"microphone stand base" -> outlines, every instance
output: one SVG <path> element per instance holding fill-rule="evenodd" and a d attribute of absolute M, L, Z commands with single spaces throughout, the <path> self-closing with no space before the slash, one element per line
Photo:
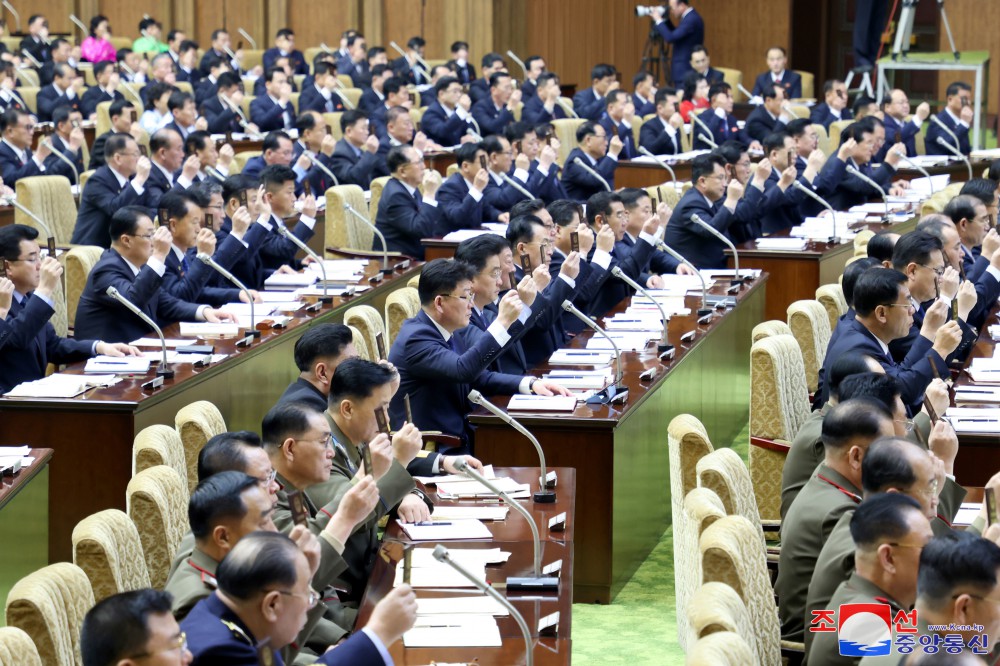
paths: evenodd
<path fill-rule="evenodd" d="M 260 338 L 262 334 L 261 331 L 254 329 L 248 329 L 246 333 L 247 336 L 251 336 L 255 338 Z"/>
<path fill-rule="evenodd" d="M 714 311 L 711 309 L 705 308 L 702 308 L 698 309 L 697 314 L 698 318 L 699 318 L 703 317 L 712 313 Z"/>
<path fill-rule="evenodd" d="M 555 503 L 556 499 L 556 493 L 549 490 L 543 490 L 533 493 L 533 501 L 536 503 L 541 503 L 548 504 Z"/>
<path fill-rule="evenodd" d="M 598 392 L 586 400 L 586 404 L 611 404 L 617 395 L 623 392 L 627 392 L 627 387 L 620 385 L 609 385 L 609 386 Z"/>
<path fill-rule="evenodd" d="M 839 245 L 841 241 L 840 242 L 840 238 L 835 236 L 831 236 L 828 240 L 828 243 L 832 245 Z"/>
<path fill-rule="evenodd" d="M 662 354 L 671 350 L 674 348 L 673 345 L 663 342 L 657 343 L 657 350 L 658 354 Z"/>
<path fill-rule="evenodd" d="M 171 379 L 175 377 L 175 373 L 172 369 L 165 367 L 159 367 L 156 371 L 156 375 L 165 379 Z"/>
<path fill-rule="evenodd" d="M 535 591 L 542 590 L 558 590 L 559 586 L 559 578 L 555 577 L 542 577 L 538 578 L 532 577 L 510 577 L 506 579 L 506 590 L 518 590 L 522 591 L 529 590 Z"/>
<path fill-rule="evenodd" d="M 730 286 L 733 287 L 741 287 L 744 283 L 744 278 L 740 278 L 742 279 L 734 279 L 730 280 Z"/>
<path fill-rule="evenodd" d="M 334 297 L 329 295 L 323 295 L 318 297 L 318 302 L 324 304 L 332 304 L 334 300 Z"/>

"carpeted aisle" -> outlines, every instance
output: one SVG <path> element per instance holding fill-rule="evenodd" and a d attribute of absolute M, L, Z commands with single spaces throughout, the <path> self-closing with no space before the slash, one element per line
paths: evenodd
<path fill-rule="evenodd" d="M 659 543 L 610 605 L 573 604 L 573 665 L 628 664 L 632 666 L 666 666 L 683 665 L 685 656 L 676 640 L 672 527 L 668 528 Z M 733 448 L 746 460 L 749 435 L 746 427 L 733 443 Z"/>

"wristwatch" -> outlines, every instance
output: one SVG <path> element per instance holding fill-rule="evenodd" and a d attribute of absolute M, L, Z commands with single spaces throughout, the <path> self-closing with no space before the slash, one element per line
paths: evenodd
<path fill-rule="evenodd" d="M 537 377 L 533 377 L 530 381 L 528 386 L 529 390 L 529 394 L 534 394 L 533 387 L 538 380 L 538 378 Z"/>

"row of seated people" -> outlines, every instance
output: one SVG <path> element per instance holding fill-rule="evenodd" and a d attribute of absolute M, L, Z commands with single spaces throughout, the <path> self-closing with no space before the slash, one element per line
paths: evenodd
<path fill-rule="evenodd" d="M 983 623 L 992 629 L 961 632 L 942 628 L 938 635 L 955 634 L 954 648 L 996 659 L 995 642 L 986 645 L 980 634 L 996 634 L 998 615 L 959 592 L 945 601 L 925 585 L 925 567 L 939 547 L 961 547 L 983 558 L 972 567 L 964 558 L 952 562 L 965 569 L 962 585 L 982 586 L 984 596 L 996 581 L 997 561 L 991 544 L 1000 535 L 993 526 L 984 540 L 957 533 L 951 526 L 965 493 L 953 471 L 959 441 L 950 424 L 938 418 L 950 404 L 948 387 L 939 377 L 948 377 L 949 366 L 963 361 L 1000 299 L 1000 238 L 990 222 L 997 206 L 997 181 L 976 178 L 948 203 L 943 212 L 922 217 L 916 230 L 903 235 L 887 232 L 872 237 L 867 256 L 848 264 L 841 281 L 849 309 L 836 325 L 823 363 L 814 412 L 800 427 L 791 445 L 782 473 L 781 552 L 775 589 L 784 640 L 805 641 L 809 664 L 853 664 L 859 659 L 841 655 L 835 638 L 816 632 L 817 620 L 828 609 L 855 602 L 889 603 L 893 616 L 917 608 L 920 627 L 963 614 L 970 624 Z M 977 535 L 986 530 L 985 512 L 965 532 Z M 895 507 L 879 493 L 899 493 L 912 499 L 895 501 Z M 1000 481 L 998 474 L 987 485 L 995 488 Z M 861 663 L 884 663 L 868 656 Z M 866 506 L 876 513 L 864 520 Z"/>

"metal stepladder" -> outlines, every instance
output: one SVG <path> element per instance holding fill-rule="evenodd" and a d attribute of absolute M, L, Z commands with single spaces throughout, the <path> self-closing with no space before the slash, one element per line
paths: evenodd
<path fill-rule="evenodd" d="M 916 8 L 919 0 L 902 0 L 902 7 L 891 56 L 895 61 L 900 55 L 905 60 L 908 56 L 912 34 Z M 951 50 L 957 62 L 960 58 L 960 53 L 956 47 L 944 5 L 944 0 L 936 0 L 943 24 L 945 28 Z"/>
<path fill-rule="evenodd" d="M 870 67 L 860 67 L 851 70 L 848 75 L 845 81 L 845 86 L 849 95 L 865 92 L 870 99 L 878 101 L 878 98 L 874 95 L 872 81 L 874 77 L 874 68 Z M 862 78 L 859 87 L 855 89 L 851 89 L 851 84 L 856 73 Z"/>

